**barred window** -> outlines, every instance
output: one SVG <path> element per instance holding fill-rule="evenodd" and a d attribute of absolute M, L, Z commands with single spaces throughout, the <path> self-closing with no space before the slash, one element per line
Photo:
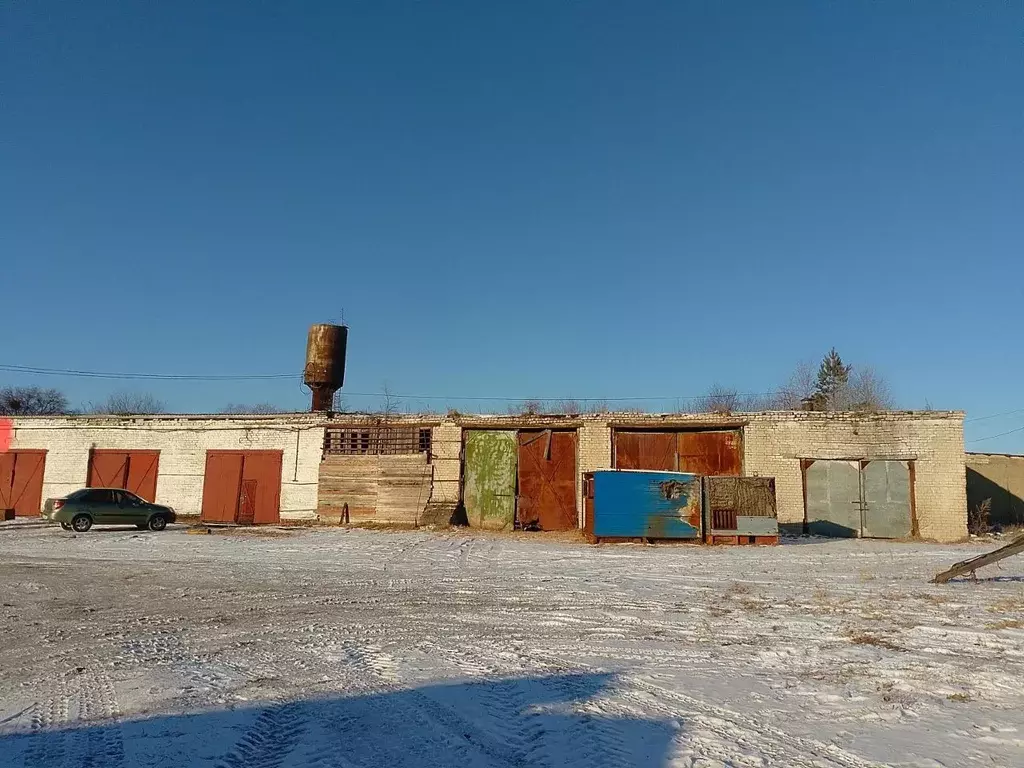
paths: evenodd
<path fill-rule="evenodd" d="M 388 455 L 425 453 L 430 455 L 432 430 L 427 427 L 380 426 L 375 425 L 367 427 L 328 427 L 325 434 L 324 455 Z"/>

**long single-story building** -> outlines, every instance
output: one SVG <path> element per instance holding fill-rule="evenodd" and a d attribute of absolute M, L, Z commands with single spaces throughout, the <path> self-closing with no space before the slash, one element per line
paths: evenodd
<path fill-rule="evenodd" d="M 273 523 L 290 520 L 361 521 L 415 525 L 455 521 L 486 528 L 572 529 L 582 526 L 584 473 L 602 469 L 645 469 L 775 478 L 778 520 L 783 530 L 884 538 L 961 539 L 968 533 L 962 412 L 874 413 L 769 412 L 725 415 L 612 413 L 572 415 L 367 415 L 307 413 L 266 416 L 0 417 L 0 507 L 22 515 L 38 514 L 43 500 L 89 485 L 122 487 L 210 522 Z"/>

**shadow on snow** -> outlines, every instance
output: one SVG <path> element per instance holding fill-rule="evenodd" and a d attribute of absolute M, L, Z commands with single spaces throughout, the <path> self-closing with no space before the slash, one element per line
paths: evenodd
<path fill-rule="evenodd" d="M 607 687 L 613 677 L 605 674 L 570 674 L 433 685 L 341 697 L 315 698 L 178 715 L 46 727 L 46 707 L 34 706 L 0 731 L 0 767 L 95 766 L 105 768 L 153 768 L 193 766 L 267 768 L 298 766 L 350 768 L 354 766 L 422 767 L 461 766 L 655 766 L 664 764 L 678 725 L 669 721 L 644 719 L 603 711 L 599 702 L 587 702 Z"/>

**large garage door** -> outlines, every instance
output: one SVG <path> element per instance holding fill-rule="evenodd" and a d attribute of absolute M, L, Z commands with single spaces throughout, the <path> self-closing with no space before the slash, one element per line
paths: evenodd
<path fill-rule="evenodd" d="M 862 535 L 866 537 L 883 538 L 908 538 L 912 532 L 911 482 L 909 462 L 877 460 L 864 463 L 863 470 L 863 493 L 864 523 Z"/>
<path fill-rule="evenodd" d="M 46 451 L 42 450 L 18 450 L 0 453 L 0 510 L 13 510 L 16 516 L 37 516 L 41 513 L 43 479 Z"/>
<path fill-rule="evenodd" d="M 151 502 L 155 501 L 159 462 L 159 451 L 139 450 L 126 451 L 116 450 L 94 449 L 90 454 L 87 482 L 88 487 L 124 488 Z"/>
<path fill-rule="evenodd" d="M 575 431 L 525 430 L 519 433 L 518 466 L 518 498 L 517 513 L 520 527 L 550 531 L 574 529 L 578 527 L 576 505 L 576 435 Z"/>
<path fill-rule="evenodd" d="M 204 480 L 202 518 L 203 522 L 220 523 L 260 524 L 277 523 L 280 519 L 280 504 L 282 451 L 207 451 L 207 459 Z"/>
<path fill-rule="evenodd" d="M 465 432 L 465 460 L 463 498 L 469 526 L 509 531 L 515 524 L 518 440 L 516 431 L 480 430 L 470 430 Z"/>
<path fill-rule="evenodd" d="M 615 468 L 620 469 L 632 469 L 688 472 L 705 475 L 742 475 L 741 434 L 736 430 L 701 430 L 697 431 L 669 432 L 620 431 L 615 432 Z"/>
<path fill-rule="evenodd" d="M 806 519 L 809 532 L 816 535 L 848 537 L 904 538 L 912 534 L 912 489 L 910 464 L 906 461 L 875 460 L 871 461 L 815 460 L 805 464 Z"/>
<path fill-rule="evenodd" d="M 806 518 L 809 532 L 816 535 L 836 537 L 858 537 L 861 529 L 860 494 L 860 476 L 859 463 L 855 461 L 819 461 L 812 462 L 806 469 L 805 475 L 806 495 Z"/>

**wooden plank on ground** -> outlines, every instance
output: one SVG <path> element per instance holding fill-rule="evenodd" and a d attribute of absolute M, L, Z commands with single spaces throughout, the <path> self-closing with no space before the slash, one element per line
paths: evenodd
<path fill-rule="evenodd" d="M 932 583 L 945 583 L 958 576 L 969 575 L 973 576 L 979 568 L 992 564 L 1008 557 L 1024 552 L 1024 534 L 1006 545 L 993 551 L 955 564 L 948 570 L 938 574 L 932 579 Z"/>

